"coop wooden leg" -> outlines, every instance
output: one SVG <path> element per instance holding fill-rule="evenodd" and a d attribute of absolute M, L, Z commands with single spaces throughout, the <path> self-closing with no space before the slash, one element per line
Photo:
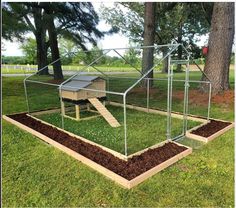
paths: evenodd
<path fill-rule="evenodd" d="M 90 105 L 91 104 L 87 103 L 87 110 L 90 111 Z"/>
<path fill-rule="evenodd" d="M 79 120 L 80 118 L 80 109 L 79 105 L 75 105 L 76 115 L 76 119 Z"/>
<path fill-rule="evenodd" d="M 65 105 L 63 101 L 62 100 L 61 107 L 61 111 L 63 112 L 61 112 L 64 117 L 65 115 Z"/>

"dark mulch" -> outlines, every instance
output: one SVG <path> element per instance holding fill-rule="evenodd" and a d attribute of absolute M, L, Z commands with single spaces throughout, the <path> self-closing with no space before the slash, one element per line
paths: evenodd
<path fill-rule="evenodd" d="M 231 124 L 230 122 L 225 122 L 214 120 L 210 120 L 210 122 L 205 125 L 204 125 L 200 127 L 195 130 L 194 129 L 191 133 L 201 136 L 206 137 L 208 137 L 219 131 L 223 129 Z"/>
<path fill-rule="evenodd" d="M 53 84 L 60 84 L 66 80 L 64 79 L 58 79 L 60 80 L 50 79 L 52 80 L 48 80 L 47 82 Z"/>
<path fill-rule="evenodd" d="M 9 115 L 9 117 L 37 131 L 41 133 L 63 145 L 71 149 L 88 158 L 112 171 L 125 178 L 130 180 L 165 161 L 187 149 L 186 147 L 180 146 L 174 143 L 170 142 L 160 147 L 154 149 L 150 149 L 138 156 L 135 156 L 126 161 L 118 158 L 98 147 L 87 143 L 69 135 L 68 134 L 53 127 L 45 124 L 28 116 L 25 113 L 21 114 Z"/>

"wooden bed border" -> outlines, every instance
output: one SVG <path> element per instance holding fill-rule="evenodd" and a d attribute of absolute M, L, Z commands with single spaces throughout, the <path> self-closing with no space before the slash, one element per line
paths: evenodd
<path fill-rule="evenodd" d="M 126 104 L 126 106 L 127 108 L 136 110 L 149 113 L 164 115 L 167 115 L 167 112 L 162 110 L 151 109 L 151 108 L 148 109 L 144 107 L 141 107 L 133 105 Z M 193 115 L 189 115 L 186 117 L 190 120 L 199 122 L 203 123 L 201 122 L 205 122 L 208 120 L 204 118 L 198 118 Z M 173 118 L 182 119 L 183 119 L 183 115 L 173 112 L 172 111 L 171 115 Z M 109 104 L 115 106 L 122 107 L 123 105 L 123 104 L 115 102 L 113 102 L 109 101 Z"/>
<path fill-rule="evenodd" d="M 104 146 L 101 145 L 83 137 L 70 132 L 60 128 L 52 124 L 42 120 L 29 114 L 25 114 L 28 116 L 49 126 L 50 126 L 59 130 L 66 133 L 71 136 L 81 140 L 85 142 L 98 147 L 120 159 L 127 161 L 127 160 L 133 158 L 131 157 L 139 155 L 148 150 L 151 149 L 158 148 L 156 147 L 162 146 L 166 143 L 171 141 L 173 140 L 166 140 L 162 142 L 158 143 L 144 149 L 127 156 L 121 153 Z"/>
<path fill-rule="evenodd" d="M 193 115 L 189 115 L 186 117 L 190 120 L 194 121 L 201 122 L 201 124 L 191 129 L 186 131 L 186 135 L 185 136 L 191 139 L 193 139 L 207 143 L 208 142 L 223 134 L 227 131 L 234 127 L 234 123 L 233 123 L 230 125 L 219 131 L 208 137 L 204 137 L 190 133 L 192 131 L 202 126 L 207 124 L 209 121 L 205 118 L 198 118 Z M 146 108 L 127 104 L 126 106 L 127 108 L 145 112 L 153 113 L 163 115 L 167 115 L 167 113 L 168 112 L 159 110 L 153 109 L 149 109 L 149 110 Z M 183 119 L 183 115 L 172 112 L 171 115 L 173 118 L 182 119 Z M 120 107 L 124 105 L 119 103 L 114 102 L 110 102 L 108 103 L 114 106 L 118 106 Z M 227 121 L 219 119 L 210 118 L 210 119 L 218 121 L 227 122 L 229 121 Z"/>
<path fill-rule="evenodd" d="M 25 125 L 18 122 L 5 115 L 3 115 L 3 119 L 30 133 L 44 141 L 59 149 L 74 158 L 93 169 L 104 175 L 110 179 L 114 181 L 120 185 L 125 188 L 130 189 L 144 181 L 158 172 L 164 169 L 173 164 L 184 157 L 192 153 L 192 148 L 185 146 L 187 149 L 162 163 L 143 173 L 135 178 L 131 180 L 128 180 L 119 175 L 104 167 L 87 158 L 72 150 L 64 146 L 57 142 Z M 180 146 L 184 146 L 185 145 L 179 144 L 178 143 L 171 141 L 174 143 Z"/>
<path fill-rule="evenodd" d="M 186 132 L 186 137 L 188 137 L 188 138 L 196 140 L 207 143 L 218 137 L 223 134 L 227 131 L 234 127 L 234 123 L 231 123 L 231 124 L 222 129 L 208 137 L 205 137 L 201 136 L 191 133 L 192 131 L 197 129 L 206 124 L 202 124 L 191 129 Z M 213 119 L 216 120 L 222 121 L 225 122 L 227 122 L 222 120 L 217 119 Z"/>
<path fill-rule="evenodd" d="M 118 157 L 120 159 L 127 161 L 128 157 L 124 155 L 123 154 L 111 149 L 109 149 L 109 148 L 96 143 L 83 137 L 77 135 L 65 130 L 58 127 L 45 121 L 44 121 L 29 114 L 26 115 L 28 116 L 47 125 L 57 129 L 69 135 L 85 142 L 98 147 L 104 150 L 105 151 L 110 153 L 116 157 Z"/>
<path fill-rule="evenodd" d="M 136 105 L 131 105 L 127 104 L 126 107 L 130 109 L 138 110 L 139 111 L 152 113 L 154 114 L 167 115 L 167 112 L 163 110 L 158 110 L 149 108 L 151 109 L 148 110 L 148 109 L 144 107 L 134 106 Z M 44 114 L 51 113 L 61 112 L 61 108 L 56 108 L 58 109 L 51 109 L 43 111 L 33 112 L 32 111 L 31 115 L 40 115 Z M 193 115 L 188 115 L 188 119 L 194 121 L 200 122 L 202 123 L 207 121 L 207 119 L 205 118 L 199 118 Z M 106 103 L 111 105 L 119 107 L 123 107 L 123 104 L 115 102 L 110 101 L 106 101 Z M 175 112 L 173 112 L 171 113 L 173 118 L 182 119 L 183 119 L 183 115 Z M 65 109 L 70 108 L 72 107 L 68 107 Z M 85 108 L 80 108 L 83 109 Z"/>

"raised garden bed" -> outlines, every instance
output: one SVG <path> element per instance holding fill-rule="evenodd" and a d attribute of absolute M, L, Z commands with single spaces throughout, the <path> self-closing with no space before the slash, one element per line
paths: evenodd
<path fill-rule="evenodd" d="M 113 150 L 122 154 L 124 154 L 124 136 L 123 113 L 123 108 L 107 105 L 106 107 L 119 122 L 122 126 L 115 128 L 110 127 L 104 119 L 105 118 L 99 117 L 88 120 L 75 121 L 67 118 L 64 119 L 64 129 L 67 131 L 91 141 Z M 127 109 L 127 150 L 128 156 L 144 149 L 160 143 L 166 140 L 166 115 L 162 115 L 158 114 L 142 112 L 134 109 Z M 35 117 L 45 122 L 57 127 L 61 128 L 61 115 L 59 111 L 55 113 L 51 113 L 40 115 L 35 115 Z M 172 124 L 173 124 L 172 133 L 173 137 L 181 134 L 183 122 L 179 119 L 173 117 Z M 188 123 L 191 128 L 196 126 L 200 124 L 200 122 L 192 121 L 190 119 Z"/>
<path fill-rule="evenodd" d="M 208 142 L 212 140 L 221 135 L 233 127 L 234 125 L 233 123 L 220 120 L 214 120 L 212 119 L 208 122 L 206 122 L 198 126 L 193 128 L 186 132 L 186 136 L 192 139 L 198 140 L 204 142 Z"/>
<path fill-rule="evenodd" d="M 174 163 L 192 152 L 191 148 L 172 142 L 165 143 L 161 146 L 155 148 L 151 148 L 139 155 L 135 155 L 126 161 L 113 155 L 112 153 L 106 151 L 101 147 L 91 144 L 72 136 L 64 131 L 44 123 L 27 115 L 26 113 L 22 113 L 8 116 L 3 116 L 4 119 L 31 133 L 39 138 L 63 151 L 92 168 L 103 174 L 126 188 L 131 188 L 135 186 L 151 176 Z"/>

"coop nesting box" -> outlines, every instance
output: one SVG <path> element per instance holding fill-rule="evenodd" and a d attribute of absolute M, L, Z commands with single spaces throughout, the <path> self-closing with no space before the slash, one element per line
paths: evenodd
<path fill-rule="evenodd" d="M 86 100 L 92 98 L 99 98 L 107 96 L 105 92 L 106 88 L 106 84 L 105 80 L 97 76 L 83 76 L 77 75 L 68 82 L 63 85 L 61 89 L 61 94 L 62 98 L 78 101 L 79 100 Z M 92 91 L 93 88 L 95 90 L 97 91 Z M 99 92 L 100 89 L 103 92 Z M 87 89 L 91 89 L 92 90 L 85 90 Z"/>

